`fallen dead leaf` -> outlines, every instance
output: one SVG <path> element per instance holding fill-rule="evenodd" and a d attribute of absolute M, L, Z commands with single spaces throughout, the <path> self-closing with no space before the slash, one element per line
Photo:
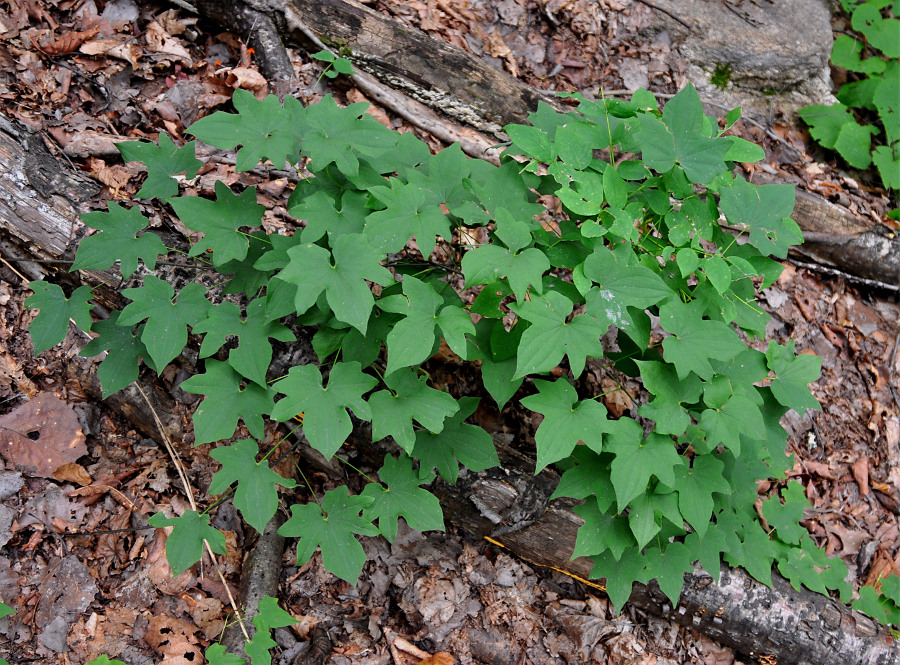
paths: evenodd
<path fill-rule="evenodd" d="M 61 465 L 55 470 L 51 476 L 54 479 L 61 482 L 74 482 L 82 486 L 89 486 L 92 482 L 92 478 L 85 468 L 74 462 L 70 462 Z"/>
<path fill-rule="evenodd" d="M 441 651 L 420 661 L 417 665 L 454 665 L 454 658 L 450 653 Z"/>
<path fill-rule="evenodd" d="M 86 55 L 103 55 L 126 61 L 136 70 L 138 66 L 138 60 L 143 54 L 141 47 L 135 44 L 125 43 L 117 40 L 103 39 L 86 41 L 80 47 L 78 51 Z"/>
<path fill-rule="evenodd" d="M 99 28 L 94 28 L 87 31 L 71 31 L 64 34 L 56 40 L 43 44 L 37 45 L 37 48 L 47 55 L 54 56 L 64 55 L 70 53 L 76 49 L 89 39 L 93 38 L 99 32 Z"/>
<path fill-rule="evenodd" d="M 76 415 L 66 402 L 52 393 L 42 393 L 0 418 L 0 454 L 19 469 L 32 476 L 51 477 L 58 468 L 87 454 L 84 435 Z"/>
<path fill-rule="evenodd" d="M 238 88 L 250 91 L 258 99 L 263 99 L 268 93 L 268 84 L 266 80 L 257 70 L 246 67 L 235 67 L 228 72 L 226 80 L 229 86 L 238 90 Z"/>
<path fill-rule="evenodd" d="M 860 494 L 864 496 L 869 495 L 869 464 L 867 456 L 862 455 L 852 464 L 851 469 L 852 475 L 859 486 Z"/>

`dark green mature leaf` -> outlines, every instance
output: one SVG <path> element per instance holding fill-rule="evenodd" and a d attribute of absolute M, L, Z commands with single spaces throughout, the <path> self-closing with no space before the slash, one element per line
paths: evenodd
<path fill-rule="evenodd" d="M 390 543 L 396 539 L 398 526 L 398 518 L 402 516 L 410 527 L 419 531 L 444 529 L 443 513 L 438 498 L 420 486 L 434 480 L 434 474 L 424 468 L 413 470 L 412 461 L 406 454 L 402 454 L 397 458 L 386 454 L 379 476 L 386 487 L 376 483 L 368 483 L 360 496 L 372 497 L 373 503 L 364 510 L 365 520 L 378 520 L 379 531 Z"/>
<path fill-rule="evenodd" d="M 496 283 L 502 279 L 506 279 L 520 303 L 526 298 L 530 286 L 538 293 L 543 293 L 542 281 L 543 273 L 550 269 L 550 263 L 545 254 L 537 248 L 532 247 L 520 252 L 516 252 L 494 245 L 484 245 L 465 254 L 462 261 L 462 266 L 467 286 Z"/>
<path fill-rule="evenodd" d="M 147 520 L 149 525 L 159 528 L 170 526 L 174 528 L 166 540 L 166 556 L 174 578 L 202 559 L 204 539 L 208 542 L 213 552 L 224 555 L 226 551 L 225 538 L 223 533 L 209 525 L 209 514 L 202 515 L 193 510 L 186 510 L 181 517 L 167 518 L 162 512 L 158 512 Z"/>
<path fill-rule="evenodd" d="M 266 461 L 257 462 L 256 458 L 259 451 L 258 443 L 249 439 L 242 439 L 229 446 L 211 450 L 209 455 L 221 463 L 222 467 L 212 478 L 209 489 L 210 496 L 220 494 L 233 483 L 238 482 L 233 503 L 241 512 L 246 522 L 260 533 L 278 509 L 278 497 L 276 484 L 289 488 L 297 486 L 294 480 L 285 478 L 274 472 Z"/>
<path fill-rule="evenodd" d="M 605 425 L 607 421 L 607 409 L 596 400 L 579 401 L 575 388 L 565 378 L 552 382 L 537 380 L 533 381 L 540 393 L 521 399 L 522 406 L 542 414 L 544 418 L 537 430 L 535 437 L 537 448 L 536 473 L 541 471 L 547 465 L 568 457 L 580 441 L 586 443 L 596 452 L 600 452 L 603 444 L 602 439 L 603 433 L 609 431 Z"/>
<path fill-rule="evenodd" d="M 290 208 L 289 212 L 293 217 L 307 221 L 301 235 L 304 242 L 315 242 L 327 234 L 332 245 L 337 236 L 363 233 L 366 217 L 372 211 L 365 207 L 369 197 L 365 192 L 345 191 L 341 197 L 340 210 L 336 206 L 335 200 L 324 191 L 318 190 Z"/>
<path fill-rule="evenodd" d="M 275 390 L 253 383 L 241 388 L 241 377 L 226 363 L 213 360 L 206 360 L 206 373 L 193 376 L 179 385 L 186 392 L 206 395 L 206 399 L 198 406 L 193 415 L 195 445 L 227 439 L 233 436 L 239 420 L 243 420 L 249 432 L 259 440 L 265 436 L 263 415 L 271 413 L 274 407 Z"/>
<path fill-rule="evenodd" d="M 384 297 L 378 301 L 378 307 L 384 311 L 402 315 L 402 319 L 395 323 L 386 340 L 388 355 L 386 374 L 392 374 L 396 369 L 420 364 L 431 356 L 436 342 L 436 330 L 440 331 L 451 350 L 465 358 L 467 344 L 465 334 L 475 334 L 475 327 L 468 313 L 459 306 L 451 305 L 444 306 L 444 300 L 429 283 L 407 276 L 402 283 L 403 294 Z"/>
<path fill-rule="evenodd" d="M 260 226 L 265 207 L 257 203 L 256 187 L 249 187 L 240 195 L 236 195 L 223 181 L 215 181 L 216 201 L 195 197 L 182 197 L 172 200 L 171 204 L 182 221 L 189 228 L 203 233 L 204 237 L 192 246 L 188 256 L 198 256 L 212 250 L 212 261 L 217 268 L 232 260 L 240 261 L 246 258 L 249 247 L 248 235 L 238 230 L 242 228 Z"/>
<path fill-rule="evenodd" d="M 820 374 L 822 359 L 816 356 L 805 354 L 795 355 L 794 348 L 795 340 L 789 340 L 787 344 L 782 346 L 771 340 L 766 353 L 768 367 L 776 374 L 771 386 L 772 393 L 781 404 L 798 412 L 802 417 L 807 409 L 821 409 L 819 402 L 810 394 L 808 384 L 817 381 Z"/>
<path fill-rule="evenodd" d="M 863 612 L 877 621 L 884 624 L 900 624 L 900 609 L 890 597 L 875 590 L 873 586 L 866 585 L 859 588 L 859 598 L 853 602 L 852 606 L 854 610 Z M 888 580 L 897 579 L 895 573 Z"/>
<path fill-rule="evenodd" d="M 271 665 L 271 648 L 278 645 L 270 634 L 273 628 L 289 626 L 297 622 L 291 615 L 277 606 L 277 599 L 266 596 L 259 601 L 257 616 L 253 617 L 252 621 L 257 630 L 251 641 L 246 643 L 244 647 L 245 653 L 250 656 L 252 665 Z"/>
<path fill-rule="evenodd" d="M 675 542 L 666 545 L 664 551 L 659 548 L 651 548 L 645 553 L 646 561 L 644 573 L 648 579 L 655 579 L 673 606 L 677 605 L 684 585 L 684 574 L 692 571 L 693 553 L 683 543 Z"/>
<path fill-rule="evenodd" d="M 501 410 L 522 384 L 523 378 L 513 379 L 516 367 L 515 349 L 521 339 L 521 328 L 514 328 L 511 332 L 506 332 L 502 319 L 494 319 L 482 318 L 476 325 L 476 334 L 474 339 L 470 338 L 466 356 L 469 361 L 481 361 L 482 381 L 486 389 Z M 497 354 L 496 350 L 501 342 L 509 342 L 514 350 L 510 353 Z"/>
<path fill-rule="evenodd" d="M 675 470 L 684 464 L 685 460 L 678 453 L 671 438 L 652 432 L 644 440 L 640 438 L 640 427 L 632 431 L 636 438 L 620 437 L 611 437 L 605 443 L 605 449 L 617 455 L 611 466 L 611 479 L 616 491 L 616 504 L 621 511 L 646 490 L 651 477 L 655 476 L 667 486 L 674 487 L 676 479 Z"/>
<path fill-rule="evenodd" d="M 412 421 L 416 421 L 433 433 L 438 433 L 442 431 L 445 419 L 456 413 L 459 408 L 456 400 L 447 393 L 428 387 L 426 376 L 418 376 L 412 369 L 402 368 L 383 378 L 388 389 L 376 392 L 367 401 L 372 410 L 373 440 L 377 441 L 390 435 L 410 455 L 416 440 Z"/>
<path fill-rule="evenodd" d="M 637 546 L 625 548 L 620 558 L 614 557 L 611 552 L 607 551 L 591 557 L 594 564 L 591 574 L 591 578 L 606 578 L 606 590 L 617 614 L 630 596 L 634 582 L 646 583 L 650 579 L 644 570 L 646 561 Z"/>
<path fill-rule="evenodd" d="M 722 322 L 705 320 L 700 317 L 696 301 L 686 306 L 676 300 L 670 300 L 660 308 L 660 322 L 664 329 L 673 334 L 662 342 L 666 361 L 674 364 L 679 378 L 684 379 L 692 371 L 703 379 L 710 379 L 714 373 L 710 363 L 711 359 L 727 361 L 743 351 L 747 348 L 731 327 Z"/>
<path fill-rule="evenodd" d="M 266 373 L 272 360 L 272 348 L 269 338 L 284 342 L 295 341 L 295 336 L 290 330 L 278 322 L 269 320 L 266 314 L 266 303 L 264 299 L 255 299 L 247 306 L 246 319 L 242 319 L 240 307 L 227 301 L 211 307 L 207 313 L 207 318 L 193 326 L 193 333 L 198 334 L 205 334 L 200 350 L 199 358 L 207 358 L 219 350 L 229 336 L 238 336 L 239 345 L 229 351 L 228 362 L 238 373 L 262 386 L 266 385 Z"/>
<path fill-rule="evenodd" d="M 853 590 L 845 580 L 847 576 L 846 564 L 839 557 L 829 558 L 810 538 L 805 531 L 799 547 L 790 547 L 786 556 L 782 553 L 777 562 L 778 571 L 790 582 L 792 587 L 799 592 L 801 585 L 817 593 L 828 595 L 829 589 L 838 590 L 842 601 L 849 601 Z"/>
<path fill-rule="evenodd" d="M 187 326 L 192 326 L 205 318 L 207 311 L 211 305 L 205 296 L 206 288 L 197 283 L 191 283 L 183 288 L 176 299 L 174 288 L 164 281 L 152 275 L 146 275 L 142 287 L 123 290 L 123 294 L 133 301 L 123 309 L 118 321 L 119 326 L 133 325 L 147 319 L 140 337 L 156 367 L 160 370 L 181 353 L 187 342 Z"/>
<path fill-rule="evenodd" d="M 140 358 L 149 359 L 146 348 L 139 338 L 140 333 L 134 335 L 133 326 L 121 326 L 117 323 L 121 313 L 112 311 L 108 319 L 95 321 L 91 330 L 99 335 L 86 345 L 78 355 L 88 357 L 97 355 L 104 351 L 109 351 L 96 372 L 101 382 L 103 399 L 129 385 L 138 378 Z"/>
<path fill-rule="evenodd" d="M 473 471 L 480 471 L 501 465 L 490 433 L 480 427 L 464 423 L 465 419 L 473 414 L 480 400 L 474 397 L 463 397 L 458 400 L 459 411 L 445 419 L 443 429 L 437 434 L 424 430 L 417 430 L 414 450 L 422 469 L 436 468 L 441 477 L 451 484 L 455 484 L 459 473 L 458 462 Z"/>
<path fill-rule="evenodd" d="M 550 291 L 544 295 L 528 301 L 515 303 L 509 306 L 517 315 L 532 324 L 524 331 L 519 345 L 515 379 L 531 373 L 541 373 L 549 371 L 556 367 L 565 355 L 576 378 L 583 372 L 587 357 L 603 357 L 603 348 L 600 337 L 607 332 L 607 327 L 601 326 L 595 318 L 587 314 L 576 315 L 568 324 L 566 320 L 573 308 L 573 302 L 556 291 Z"/>
<path fill-rule="evenodd" d="M 300 538 L 297 548 L 297 564 L 303 566 L 320 546 L 324 568 L 351 584 L 355 584 L 366 560 L 365 552 L 354 534 L 374 536 L 380 532 L 370 521 L 360 517 L 360 513 L 372 504 L 372 498 L 365 496 L 350 496 L 347 486 L 340 486 L 325 493 L 321 506 L 312 502 L 305 505 L 295 504 L 291 506 L 292 517 L 278 530 L 281 535 Z"/>
<path fill-rule="evenodd" d="M 366 280 L 387 286 L 393 283 L 393 275 L 379 263 L 385 258 L 384 253 L 371 246 L 363 235 L 342 235 L 335 240 L 332 252 L 310 243 L 288 249 L 289 263 L 276 277 L 281 280 L 296 285 L 295 305 L 298 313 L 302 314 L 315 304 L 320 294 L 324 292 L 328 303 L 337 319 L 351 325 L 364 335 L 374 303 L 374 298 Z"/>
<path fill-rule="evenodd" d="M 807 530 L 799 524 L 806 508 L 810 507 L 803 485 L 795 481 L 787 482 L 786 486 L 779 495 L 784 499 L 783 505 L 778 496 L 771 496 L 762 503 L 762 512 L 770 527 L 776 528 L 778 539 L 785 543 L 798 545 L 802 537 L 807 534 Z"/>
<path fill-rule="evenodd" d="M 609 552 L 615 560 L 619 560 L 627 549 L 635 546 L 636 542 L 629 526 L 627 516 L 612 514 L 599 508 L 597 502 L 589 496 L 584 504 L 574 507 L 573 511 L 584 520 L 584 524 L 578 531 L 575 545 L 572 555 L 573 560 L 581 556 L 591 556 Z"/>
<path fill-rule="evenodd" d="M 138 237 L 138 233 L 146 228 L 148 221 L 141 213 L 138 206 L 127 209 L 114 202 L 107 202 L 108 212 L 95 212 L 83 214 L 80 219 L 88 226 L 101 231 L 82 240 L 78 247 L 72 269 L 107 270 L 119 259 L 122 274 L 125 279 L 129 279 L 138 268 L 138 259 L 142 260 L 149 270 L 155 270 L 158 255 L 165 254 L 168 250 L 159 237 L 153 233 L 146 233 Z"/>
<path fill-rule="evenodd" d="M 864 60 L 860 57 L 864 49 L 864 41 L 844 33 L 835 37 L 831 55 L 831 62 L 835 65 L 853 71 L 870 75 L 883 73 L 885 66 L 885 61 L 877 57 L 871 57 Z"/>
<path fill-rule="evenodd" d="M 287 396 L 275 405 L 271 415 L 274 420 L 287 421 L 300 413 L 304 413 L 303 429 L 312 446 L 330 459 L 352 432 L 352 423 L 346 409 L 351 409 L 359 419 L 370 421 L 372 416 L 370 406 L 361 396 L 377 385 L 377 380 L 373 377 L 363 373 L 359 362 L 337 362 L 331 369 L 327 387 L 323 387 L 321 373 L 315 365 L 293 366 L 286 377 L 275 384 L 275 390 Z"/>
<path fill-rule="evenodd" d="M 209 646 L 204 654 L 208 665 L 242 665 L 247 662 L 245 659 L 225 651 L 225 646 L 217 643 Z"/>
<path fill-rule="evenodd" d="M 867 169 L 871 164 L 871 143 L 873 135 L 880 133 L 879 128 L 869 125 L 861 125 L 854 120 L 846 123 L 841 127 L 835 144 L 835 148 L 847 163 L 858 169 Z"/>
<path fill-rule="evenodd" d="M 283 167 L 286 160 L 295 163 L 299 157 L 300 138 L 307 110 L 292 96 L 286 97 L 284 107 L 275 95 L 268 95 L 264 100 L 258 100 L 248 91 L 237 89 L 233 94 L 232 101 L 238 113 L 234 114 L 219 111 L 203 118 L 189 127 L 188 132 L 202 141 L 221 149 L 229 150 L 242 145 L 237 154 L 236 171 L 248 171 L 267 158 L 278 168 Z"/>
<path fill-rule="evenodd" d="M 722 189 L 720 205 L 730 224 L 747 226 L 750 230 L 750 243 L 766 255 L 770 254 L 784 259 L 790 246 L 802 243 L 803 239 L 802 233 L 794 220 L 790 218 L 795 202 L 794 186 L 790 185 L 770 185 L 756 186 L 738 177 L 733 186 Z"/>
<path fill-rule="evenodd" d="M 92 322 L 90 312 L 93 306 L 89 301 L 92 296 L 91 288 L 86 285 L 77 288 L 67 300 L 61 286 L 43 281 L 30 281 L 27 286 L 35 293 L 25 299 L 25 305 L 30 309 L 41 309 L 29 328 L 35 356 L 63 341 L 67 333 L 70 319 L 82 330 L 89 331 Z"/>
<path fill-rule="evenodd" d="M 417 245 L 425 260 L 429 258 L 436 244 L 435 237 L 439 236 L 449 241 L 451 237 L 449 217 L 440 209 L 441 202 L 440 197 L 430 190 L 413 183 L 403 183 L 395 178 L 390 181 L 391 187 L 372 187 L 368 191 L 386 205 L 386 209 L 370 214 L 366 220 L 364 233 L 372 245 L 387 252 L 396 252 L 403 248 L 413 235 L 416 239 Z"/>
<path fill-rule="evenodd" d="M 679 508 L 684 518 L 695 530 L 702 540 L 709 526 L 714 504 L 712 493 L 730 494 L 732 490 L 728 482 L 723 476 L 724 463 L 713 455 L 697 455 L 694 459 L 691 467 L 684 465 L 676 469 L 677 484 L 675 486 L 678 493 Z"/>
<path fill-rule="evenodd" d="M 558 485 L 550 499 L 566 496 L 581 500 L 593 494 L 600 510 L 606 512 L 615 504 L 615 492 L 610 477 L 610 464 L 614 456 L 608 453 L 597 453 L 587 446 L 577 446 L 572 454 L 571 459 L 577 461 L 577 465 L 567 469 L 563 474 Z"/>
<path fill-rule="evenodd" d="M 164 199 L 178 194 L 178 184 L 171 176 L 184 172 L 187 179 L 192 179 L 203 164 L 195 155 L 195 142 L 190 142 L 178 149 L 165 132 L 159 134 L 158 145 L 148 142 L 131 141 L 115 144 L 126 162 L 140 161 L 147 167 L 148 175 L 143 185 L 136 195 L 139 198 L 155 198 Z"/>

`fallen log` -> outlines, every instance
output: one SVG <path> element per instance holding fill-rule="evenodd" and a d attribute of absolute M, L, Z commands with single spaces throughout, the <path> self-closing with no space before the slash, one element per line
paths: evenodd
<path fill-rule="evenodd" d="M 766 588 L 739 570 L 724 568 L 718 585 L 702 569 L 686 575 L 679 602 L 672 606 L 656 585 L 634 585 L 631 604 L 702 632 L 762 662 L 807 665 L 888 665 L 900 662 L 900 649 L 888 629 L 833 599 L 806 591 L 796 591 L 775 574 L 773 589 Z M 549 469 L 534 477 L 534 461 L 497 441 L 503 467 L 476 474 L 465 474 L 458 485 L 435 484 L 447 519 L 533 563 L 554 568 L 588 581 L 592 563 L 587 559 L 570 560 L 581 519 L 572 511 L 573 501 L 548 499 L 559 478 Z M 26 266 L 33 279 L 47 275 L 45 260 L 55 261 L 72 254 L 76 240 L 71 231 L 82 182 L 61 163 L 56 169 L 61 189 L 44 193 L 29 184 L 29 161 L 34 158 L 23 147 L 32 136 L 23 128 L 8 122 L 0 124 L 0 248 L 7 259 L 14 258 L 19 266 Z M 117 409 L 147 436 L 158 437 L 158 429 L 142 398 L 131 402 L 125 393 Z M 379 458 L 385 450 L 359 436 L 355 439 L 357 454 Z M 71 277 L 94 284 L 104 276 L 82 271 Z M 91 368 L 80 373 L 89 392 Z M 118 295 L 111 289 L 108 298 L 113 306 Z M 308 350 L 308 337 L 296 346 Z M 178 419 L 173 416 L 171 427 L 176 428 Z M 587 582 L 603 588 L 603 582 Z M 165 277 L 179 278 L 173 271 Z M 31 150 L 41 152 L 36 143 Z"/>

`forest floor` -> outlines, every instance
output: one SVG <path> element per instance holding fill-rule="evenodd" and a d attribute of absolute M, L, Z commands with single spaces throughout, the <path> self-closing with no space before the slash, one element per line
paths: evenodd
<path fill-rule="evenodd" d="M 0 656 L 13 663 L 83 664 L 103 653 L 132 665 L 199 665 L 204 647 L 217 639 L 230 612 L 224 586 L 207 567 L 197 566 L 174 580 L 163 555 L 165 533 L 146 527 L 146 518 L 166 503 L 177 510 L 186 504 L 164 448 L 136 432 L 104 403 L 90 400 L 67 367 L 87 339 L 72 329 L 64 343 L 35 358 L 26 331 L 33 316 L 22 304 L 30 292 L 13 263 L 0 264 L 0 426 L 15 430 L 49 408 L 55 417 L 41 428 L 41 452 L 54 460 L 72 446 L 84 446 L 77 461 L 35 476 L 15 470 L 35 453 L 0 440 L 0 600 L 17 611 L 0 621 Z M 355 589 L 326 572 L 318 556 L 299 568 L 289 546 L 281 579 L 281 604 L 299 620 L 295 628 L 276 630 L 278 665 L 292 664 L 313 625 L 326 626 L 336 647 L 330 661 L 335 665 L 417 665 L 436 651 L 448 652 L 455 662 L 500 665 L 734 663 L 735 654 L 700 635 L 628 607 L 615 617 L 600 592 L 559 572 L 532 566 L 448 526 L 447 533 L 403 531 L 393 545 L 379 538 L 362 538 L 369 560 Z M 241 35 L 229 33 L 160 4 L 94 0 L 12 0 L 0 6 L 0 110 L 42 133 L 51 151 L 95 177 L 105 188 L 84 210 L 103 209 L 107 200 L 129 200 L 141 184 L 140 168 L 121 162 L 115 141 L 156 137 L 162 130 L 181 140 L 185 127 L 212 110 L 227 109 L 235 86 L 260 92 L 267 85 Z M 900 569 L 900 407 L 897 390 L 900 309 L 894 293 L 868 291 L 839 276 L 787 261 L 783 275 L 760 298 L 773 317 L 767 339 L 795 340 L 797 351 L 823 358 L 822 376 L 811 388 L 823 410 L 784 417 L 796 463 L 789 476 L 803 484 L 812 505 L 803 522 L 820 545 L 845 561 L 857 586 Z M 377 0 L 372 7 L 491 60 L 536 88 L 580 91 L 589 96 L 644 87 L 671 94 L 684 83 L 684 65 L 662 37 L 642 38 L 651 7 L 629 0 L 500 0 Z M 884 212 L 886 202 L 872 188 L 808 151 L 803 132 L 773 103 L 765 128 L 739 123 L 741 134 L 765 146 L 768 158 L 757 167 L 864 214 Z M 215 181 L 259 187 L 268 232 L 292 228 L 284 206 L 292 183 L 234 171 L 233 160 L 201 154 L 206 163 L 193 187 L 200 195 L 211 192 Z M 227 500 L 219 507 L 212 525 L 226 530 L 229 548 L 222 567 L 231 584 L 236 582 L 243 556 L 253 537 Z M 328 91 L 319 80 L 322 65 L 301 51 L 290 51 L 308 100 L 331 90 L 341 104 L 365 100 L 361 92 L 339 81 Z M 489 431 L 505 430 L 528 446 L 535 425 L 518 414 L 476 413 Z M 178 446 L 193 486 L 207 488 L 212 472 L 207 447 Z M 162 377 L 187 421 L 197 398 L 176 388 L 187 375 L 174 364 Z M 373 116 L 398 131 L 414 131 L 438 150 L 440 142 L 375 106 Z M 183 234 L 187 231 L 162 208 L 153 211 L 154 225 Z M 328 478 L 315 476 L 316 489 L 327 488 Z"/>

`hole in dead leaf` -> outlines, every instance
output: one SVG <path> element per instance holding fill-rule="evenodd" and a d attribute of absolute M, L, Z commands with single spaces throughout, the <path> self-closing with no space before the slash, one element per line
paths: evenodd
<path fill-rule="evenodd" d="M 26 435 L 30 440 L 35 441 L 39 440 L 41 435 L 39 431 L 37 430 L 31 430 L 33 431 L 29 431 Z"/>

